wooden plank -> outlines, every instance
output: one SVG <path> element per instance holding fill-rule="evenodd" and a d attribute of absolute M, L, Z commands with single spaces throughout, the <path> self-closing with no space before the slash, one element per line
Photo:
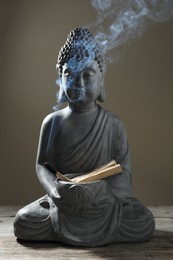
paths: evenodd
<path fill-rule="evenodd" d="M 40 259 L 93 259 L 141 259 L 171 259 L 173 256 L 173 252 L 172 245 L 167 245 L 166 243 L 162 245 L 154 244 L 152 247 L 152 241 L 145 243 L 122 244 L 118 244 L 112 245 L 96 248 L 81 248 L 69 247 L 61 244 L 55 243 L 27 243 L 23 244 L 16 243 L 15 239 L 4 238 L 2 246 L 3 250 L 0 254 L 0 259 L 10 258 L 15 259 L 34 259 L 40 257 Z"/>
<path fill-rule="evenodd" d="M 17 211 L 21 208 L 23 207 L 21 206 L 10 206 L 12 205 L 5 206 L 1 206 L 0 204 L 0 217 L 13 217 L 15 216 Z"/>
<path fill-rule="evenodd" d="M 90 248 L 74 247 L 65 245 L 58 243 L 36 242 L 38 243 L 30 242 L 20 243 L 16 241 L 16 239 L 13 234 L 13 226 L 14 216 L 17 211 L 20 207 L 18 206 L 7 206 L 1 207 L 0 205 L 0 260 L 4 259 L 17 260 L 23 259 L 38 260 L 42 260 L 47 259 L 52 260 L 56 259 L 60 260 L 73 259 L 71 260 L 82 259 L 94 260 L 101 259 L 114 259 L 118 260 L 127 259 L 131 260 L 132 259 L 138 260 L 149 259 L 166 260 L 173 259 L 173 216 L 172 214 L 173 210 L 173 206 L 155 207 L 149 207 L 152 211 L 155 217 L 156 221 L 156 230 L 153 237 L 150 241 L 143 243 L 121 243 L 95 248 Z"/>
<path fill-rule="evenodd" d="M 166 217 L 173 217 L 173 206 L 149 206 L 148 208 L 151 210 L 154 216 L 155 217 L 159 218 Z"/>

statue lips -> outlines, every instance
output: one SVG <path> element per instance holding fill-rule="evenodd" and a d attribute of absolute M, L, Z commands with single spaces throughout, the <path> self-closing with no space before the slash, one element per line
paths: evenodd
<path fill-rule="evenodd" d="M 84 101 L 85 101 L 85 92 L 84 87 L 81 87 L 83 86 L 77 84 L 77 85 L 71 87 L 66 90 L 66 94 L 68 97 L 68 98 L 71 102 Z"/>

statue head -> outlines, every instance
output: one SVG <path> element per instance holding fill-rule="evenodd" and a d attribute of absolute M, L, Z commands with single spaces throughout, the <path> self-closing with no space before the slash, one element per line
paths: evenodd
<path fill-rule="evenodd" d="M 80 101 L 85 102 L 98 100 L 102 102 L 105 100 L 105 93 L 103 84 L 104 78 L 104 69 L 105 65 L 101 47 L 94 37 L 87 29 L 83 28 L 76 28 L 75 30 L 71 31 L 67 38 L 65 45 L 60 50 L 56 67 L 59 73 L 60 78 L 59 82 L 60 86 L 59 97 L 59 101 L 62 102 L 70 101 L 75 103 Z"/>

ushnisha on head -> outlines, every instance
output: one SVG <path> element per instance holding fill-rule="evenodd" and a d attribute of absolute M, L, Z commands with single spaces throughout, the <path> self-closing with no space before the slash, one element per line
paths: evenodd
<path fill-rule="evenodd" d="M 60 74 L 62 73 L 62 69 L 63 65 L 73 59 L 76 59 L 76 61 L 80 61 L 84 59 L 89 59 L 97 61 L 98 64 L 101 72 L 103 71 L 104 61 L 102 52 L 101 48 L 97 42 L 96 41 L 93 35 L 85 28 L 76 28 L 75 30 L 71 31 L 67 38 L 65 45 L 62 47 L 59 53 L 57 63 L 57 70 L 58 68 Z"/>
<path fill-rule="evenodd" d="M 99 82 L 99 78 L 103 78 L 105 64 L 101 46 L 99 44 L 96 40 L 94 36 L 85 28 L 76 28 L 75 30 L 71 31 L 67 38 L 65 45 L 61 49 L 59 53 L 56 67 L 59 73 L 60 79 L 60 84 L 59 101 L 62 102 L 68 101 L 68 93 L 75 86 L 75 93 L 82 93 L 86 91 L 86 87 L 89 88 L 93 88 L 96 86 L 91 83 L 97 84 L 95 83 L 99 83 L 99 93 L 96 99 L 102 102 L 105 98 L 104 88 L 102 82 Z M 79 75 L 84 75 L 83 71 L 84 71 L 88 68 L 92 69 L 96 71 L 95 78 L 97 77 L 97 80 L 93 81 L 94 76 L 90 85 L 89 84 L 89 76 L 86 82 L 84 77 L 83 80 L 83 85 L 79 86 Z M 66 75 L 68 70 L 68 80 L 63 76 Z"/>

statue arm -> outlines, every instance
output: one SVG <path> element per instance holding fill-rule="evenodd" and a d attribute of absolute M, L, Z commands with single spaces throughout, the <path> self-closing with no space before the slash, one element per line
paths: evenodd
<path fill-rule="evenodd" d="M 42 165 L 46 162 L 47 154 L 47 149 L 50 131 L 51 127 L 52 119 L 52 115 L 48 115 L 44 120 L 42 124 L 40 134 L 38 147 L 36 163 L 36 173 L 39 180 L 39 181 L 43 187 L 46 192 L 54 201 L 59 198 L 59 196 L 57 190 L 57 185 L 56 176 Z"/>
<path fill-rule="evenodd" d="M 121 165 L 123 172 L 118 175 L 110 177 L 108 180 L 109 184 L 111 187 L 112 192 L 116 194 L 117 197 L 123 197 L 131 195 L 131 171 L 130 154 L 128 140 L 126 130 L 124 126 L 124 125 L 120 119 L 118 119 L 116 131 L 116 137 L 114 157 L 115 161 Z"/>

